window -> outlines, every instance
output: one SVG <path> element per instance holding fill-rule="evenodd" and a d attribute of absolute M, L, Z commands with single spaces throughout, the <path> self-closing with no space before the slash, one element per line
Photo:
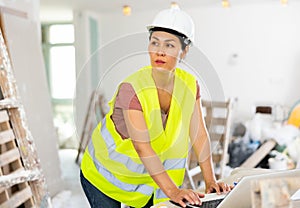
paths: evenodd
<path fill-rule="evenodd" d="M 59 138 L 59 144 L 61 148 L 76 148 L 77 143 L 76 141 L 73 120 L 73 98 L 75 94 L 76 75 L 75 62 L 74 32 L 74 28 L 73 24 L 67 23 L 61 24 L 42 24 L 42 40 L 43 50 L 47 73 L 49 87 L 53 109 L 54 120 L 54 124 L 57 130 Z"/>
<path fill-rule="evenodd" d="M 49 40 L 50 44 L 68 44 L 66 43 L 73 44 L 74 42 L 74 26 L 71 24 L 57 24 L 55 25 L 51 25 L 49 28 Z"/>
<path fill-rule="evenodd" d="M 74 46 L 56 46 L 50 48 L 50 54 L 49 52 L 50 60 L 49 64 L 50 68 L 49 75 L 50 73 L 49 82 L 51 84 L 51 94 L 53 99 L 72 99 L 74 95 L 75 77 L 75 50 Z"/>

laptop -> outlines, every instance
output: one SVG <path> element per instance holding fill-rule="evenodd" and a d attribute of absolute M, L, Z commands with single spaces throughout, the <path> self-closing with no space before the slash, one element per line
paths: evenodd
<path fill-rule="evenodd" d="M 193 208 L 198 207 L 208 207 L 227 208 L 232 207 L 247 208 L 251 208 L 251 181 L 258 181 L 262 179 L 282 178 L 291 177 L 300 177 L 300 169 L 295 169 L 293 170 L 285 170 L 272 172 L 268 172 L 257 175 L 244 176 L 240 180 L 236 185 L 233 190 L 227 194 L 218 195 L 214 193 L 212 194 L 208 194 L 203 198 L 201 200 L 204 206 L 195 205 L 191 205 L 187 204 L 187 207 Z M 209 206 L 210 201 L 216 205 Z"/>

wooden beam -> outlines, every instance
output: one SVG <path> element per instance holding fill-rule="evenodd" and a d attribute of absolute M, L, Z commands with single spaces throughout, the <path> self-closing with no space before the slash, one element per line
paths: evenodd
<path fill-rule="evenodd" d="M 26 12 L 18 10 L 4 6 L 0 6 L 0 12 L 3 13 L 9 14 L 19 17 L 27 19 L 28 18 L 28 14 Z"/>

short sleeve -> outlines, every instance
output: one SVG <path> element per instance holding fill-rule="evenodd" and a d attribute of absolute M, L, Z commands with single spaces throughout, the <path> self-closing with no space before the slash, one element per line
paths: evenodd
<path fill-rule="evenodd" d="M 137 96 L 131 84 L 129 83 L 122 83 L 119 88 L 119 91 L 117 95 L 115 104 L 115 108 L 118 108 L 126 110 L 137 110 L 142 111 L 142 108 Z"/>

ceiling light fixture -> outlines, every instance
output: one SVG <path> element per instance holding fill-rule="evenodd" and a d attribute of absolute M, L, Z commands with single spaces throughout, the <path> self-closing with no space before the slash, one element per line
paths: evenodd
<path fill-rule="evenodd" d="M 228 0 L 222 0 L 222 7 L 225 8 L 229 8 L 230 6 L 230 4 Z"/>
<path fill-rule="evenodd" d="M 171 2 L 171 8 L 179 8 L 179 5 L 175 2 Z"/>
<path fill-rule="evenodd" d="M 123 15 L 128 16 L 132 15 L 131 14 L 131 7 L 127 5 L 124 5 L 123 8 Z"/>
<path fill-rule="evenodd" d="M 288 0 L 280 0 L 280 3 L 285 6 L 288 4 Z"/>

